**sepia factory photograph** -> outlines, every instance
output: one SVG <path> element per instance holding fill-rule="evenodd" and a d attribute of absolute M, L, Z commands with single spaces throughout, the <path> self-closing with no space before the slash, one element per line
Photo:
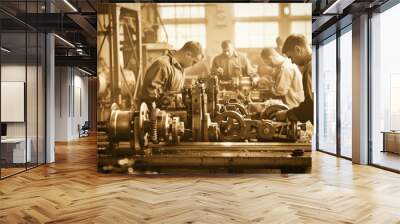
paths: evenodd
<path fill-rule="evenodd" d="M 98 127 L 102 134 L 98 136 L 98 159 L 100 172 L 119 171 L 156 170 L 160 172 L 167 168 L 195 168 L 240 170 L 246 168 L 269 168 L 280 169 L 285 172 L 307 172 L 311 166 L 311 143 L 313 132 L 313 108 L 311 30 L 311 4 L 305 3 L 238 3 L 222 4 L 195 3 L 191 4 L 149 3 L 107 3 L 98 5 L 98 87 Z"/>
<path fill-rule="evenodd" d="M 246 224 L 250 223 L 283 224 L 345 223 L 364 224 L 400 224 L 400 102 L 397 97 L 400 93 L 399 38 L 400 0 L 185 0 L 0 0 L 0 224 L 28 223 L 171 224 Z"/>

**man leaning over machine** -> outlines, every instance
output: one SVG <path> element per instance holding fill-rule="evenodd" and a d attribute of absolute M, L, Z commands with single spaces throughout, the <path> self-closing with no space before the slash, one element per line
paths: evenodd
<path fill-rule="evenodd" d="M 272 93 L 276 96 L 282 97 L 283 101 L 288 107 L 290 109 L 297 106 L 304 101 L 304 94 L 302 80 L 302 76 L 297 66 L 292 63 L 291 60 L 279 54 L 275 49 L 271 47 L 272 48 L 264 48 L 261 53 L 261 56 L 265 64 L 272 68 L 271 76 L 272 76 L 274 81 L 271 89 Z"/>
<path fill-rule="evenodd" d="M 216 56 L 213 60 L 211 68 L 211 74 L 217 76 L 221 80 L 229 80 L 233 77 L 244 76 L 249 76 L 252 71 L 252 68 L 249 61 L 247 57 L 243 55 L 236 51 L 232 44 L 230 40 L 226 40 L 221 43 L 222 53 Z"/>
<path fill-rule="evenodd" d="M 299 121 L 304 123 L 308 121 L 313 122 L 313 104 L 312 81 L 312 52 L 311 48 L 307 42 L 304 35 L 292 34 L 286 39 L 281 52 L 291 59 L 293 63 L 297 64 L 298 66 L 302 68 L 303 82 L 303 86 L 305 99 L 300 105 L 289 110 L 278 111 L 275 115 L 278 121 L 283 121 L 287 119 L 294 121 Z"/>
<path fill-rule="evenodd" d="M 171 50 L 166 54 L 156 59 L 146 71 L 141 89 L 139 98 L 141 102 L 145 102 L 149 105 L 154 102 L 159 106 L 165 103 L 166 96 L 170 93 L 180 92 L 183 88 L 185 77 L 184 69 L 197 63 L 203 59 L 203 51 L 200 43 L 194 41 L 190 41 L 185 43 L 183 47 L 177 51 Z"/>

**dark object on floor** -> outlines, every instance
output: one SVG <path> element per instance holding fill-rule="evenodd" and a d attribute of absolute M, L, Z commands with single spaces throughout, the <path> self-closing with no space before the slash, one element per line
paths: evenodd
<path fill-rule="evenodd" d="M 78 126 L 79 138 L 84 137 L 90 136 L 89 135 L 89 130 L 90 128 L 89 121 L 85 121 L 84 125 L 81 128 L 79 124 Z"/>

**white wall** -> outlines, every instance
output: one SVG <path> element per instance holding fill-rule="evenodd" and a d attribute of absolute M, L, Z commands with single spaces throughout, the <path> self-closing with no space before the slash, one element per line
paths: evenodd
<path fill-rule="evenodd" d="M 16 81 L 25 82 L 26 68 L 24 63 L 24 65 L 16 64 L 6 64 L 1 66 L 1 81 Z M 7 122 L 7 137 L 25 137 L 25 123 L 23 122 Z M 30 69 L 29 67 L 28 70 Z M 4 109 L 3 107 L 2 110 Z"/>
<path fill-rule="evenodd" d="M 77 70 L 75 70 L 74 80 L 73 84 L 74 88 L 73 87 L 74 91 L 72 92 L 73 96 L 71 96 L 74 102 L 70 102 L 72 103 L 70 104 L 75 106 L 72 108 L 72 115 L 73 119 L 71 121 L 71 134 L 73 138 L 77 138 L 79 135 L 77 126 L 79 125 L 77 124 L 83 125 L 85 121 L 88 121 L 88 78 L 86 77 L 81 76 L 81 73 L 76 73 Z"/>
<path fill-rule="evenodd" d="M 69 89 L 69 84 L 68 67 L 56 67 L 55 70 L 55 141 L 68 141 L 68 132 L 69 102 L 68 104 L 69 96 L 68 97 Z"/>
<path fill-rule="evenodd" d="M 22 110 L 26 110 L 26 122 L 7 122 L 7 138 L 25 138 L 25 134 L 29 140 L 30 138 L 32 161 L 35 162 L 38 157 L 40 163 L 44 163 L 44 152 L 45 148 L 44 135 L 45 134 L 44 127 L 45 124 L 44 117 L 44 86 L 43 74 L 41 66 L 31 65 L 25 66 L 25 63 L 21 64 L 16 63 L 4 64 L 1 67 L 1 81 L 11 81 L 26 82 L 26 108 L 22 108 Z M 7 108 L 1 108 L 1 110 L 7 110 Z M 6 95 L 1 97 L 7 97 Z M 40 155 L 37 157 L 37 153 Z"/>
<path fill-rule="evenodd" d="M 82 126 L 86 120 L 88 122 L 88 78 L 83 76 L 81 72 L 75 68 L 69 67 L 56 67 L 56 80 L 55 87 L 56 85 L 55 98 L 55 124 L 56 128 L 55 139 L 57 141 L 67 141 L 79 138 L 78 128 L 78 124 Z"/>

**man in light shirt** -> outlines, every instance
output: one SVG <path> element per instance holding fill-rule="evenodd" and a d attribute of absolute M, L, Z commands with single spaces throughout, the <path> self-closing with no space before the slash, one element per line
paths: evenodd
<path fill-rule="evenodd" d="M 302 79 L 302 75 L 300 71 L 296 65 L 291 62 L 291 60 L 281 55 L 273 48 L 264 48 L 261 53 L 261 56 L 264 62 L 269 66 L 273 68 L 271 74 L 274 79 L 274 83 L 271 90 L 274 95 L 282 97 L 284 102 L 289 108 L 289 109 L 297 106 L 304 101 L 304 93 Z"/>
<path fill-rule="evenodd" d="M 311 48 L 304 35 L 296 34 L 292 34 L 286 39 L 282 49 L 283 54 L 287 55 L 292 61 L 294 63 L 301 67 L 302 69 L 303 86 L 305 98 L 303 102 L 298 106 L 289 110 L 278 111 L 276 114 L 276 119 L 282 121 L 286 120 L 295 121 L 299 121 L 304 123 L 308 121 L 313 122 L 314 105 L 312 87 L 312 52 Z"/>

